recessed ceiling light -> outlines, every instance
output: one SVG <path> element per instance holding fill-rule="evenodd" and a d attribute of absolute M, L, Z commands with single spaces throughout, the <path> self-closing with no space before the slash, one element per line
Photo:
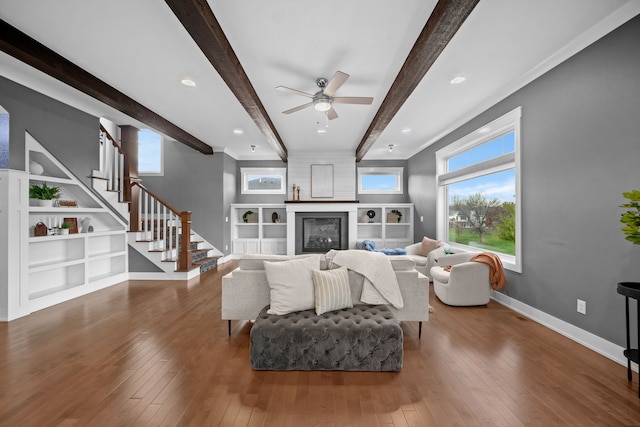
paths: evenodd
<path fill-rule="evenodd" d="M 181 83 L 185 86 L 192 87 L 196 86 L 196 82 L 189 78 L 183 78 L 182 80 L 181 78 Z"/>
<path fill-rule="evenodd" d="M 478 133 L 483 134 L 487 133 L 491 130 L 490 129 L 489 127 L 484 127 L 480 129 L 479 128 Z"/>
<path fill-rule="evenodd" d="M 328 131 L 324 128 L 319 128 L 318 130 L 317 128 L 317 133 L 320 134 L 324 134 Z"/>
<path fill-rule="evenodd" d="M 412 129 L 410 128 L 406 127 L 401 130 L 402 135 L 403 134 L 408 134 L 412 133 Z"/>
<path fill-rule="evenodd" d="M 233 132 L 236 135 L 242 135 L 244 133 L 242 129 L 236 128 L 238 129 L 234 129 Z"/>
<path fill-rule="evenodd" d="M 450 84 L 451 84 L 455 85 L 460 84 L 466 81 L 466 77 L 462 76 L 463 75 L 459 75 L 457 76 L 456 76 L 450 80 Z"/>

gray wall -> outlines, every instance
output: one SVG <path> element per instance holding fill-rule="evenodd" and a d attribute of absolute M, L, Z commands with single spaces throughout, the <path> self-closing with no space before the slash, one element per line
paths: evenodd
<path fill-rule="evenodd" d="M 426 222 L 418 225 L 416 236 L 435 236 L 435 151 L 519 106 L 523 106 L 522 129 L 522 194 L 523 274 L 508 273 L 508 294 L 513 298 L 620 345 L 625 345 L 624 328 L 624 298 L 615 292 L 618 281 L 640 281 L 640 247 L 626 241 L 619 222 L 623 191 L 640 188 L 640 54 L 640 16 L 631 21 L 472 120 L 440 141 L 409 160 L 410 194 L 419 216 L 424 211 Z M 576 313 L 577 298 L 587 301 L 587 315 Z"/>
<path fill-rule="evenodd" d="M 99 140 L 98 135 L 99 119 L 2 77 L 0 77 L 0 105 L 10 114 L 10 132 L 9 141 L 10 169 L 19 170 L 25 170 L 25 129 L 29 133 L 57 158 L 77 177 L 87 185 L 91 185 L 90 176 L 93 170 L 99 168 Z"/>
<path fill-rule="evenodd" d="M 223 250 L 225 246 L 225 228 L 229 227 L 224 221 L 225 214 L 224 195 L 224 181 L 225 161 L 230 157 L 223 153 L 216 153 L 212 155 L 204 155 L 180 143 L 165 139 L 164 150 L 165 161 L 164 168 L 164 176 L 159 177 L 149 176 L 142 176 L 142 184 L 177 210 L 190 210 L 192 214 L 192 228 L 199 234 L 217 248 Z"/>

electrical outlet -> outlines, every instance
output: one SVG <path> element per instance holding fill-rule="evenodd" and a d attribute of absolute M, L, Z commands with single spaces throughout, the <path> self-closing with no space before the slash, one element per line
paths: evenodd
<path fill-rule="evenodd" d="M 420 216 L 420 222 L 423 222 L 424 221 L 424 217 L 422 216 Z"/>
<path fill-rule="evenodd" d="M 228 222 L 229 220 L 229 218 L 227 217 L 225 217 L 225 222 Z"/>
<path fill-rule="evenodd" d="M 578 299 L 577 300 L 577 312 L 582 314 L 585 315 L 586 315 L 586 302 L 582 300 Z"/>
<path fill-rule="evenodd" d="M 225 251 L 228 251 L 228 245 L 225 245 Z"/>

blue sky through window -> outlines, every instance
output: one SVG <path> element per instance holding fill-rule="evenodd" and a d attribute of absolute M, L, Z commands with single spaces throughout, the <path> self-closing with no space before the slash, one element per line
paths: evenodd
<path fill-rule="evenodd" d="M 466 198 L 473 194 L 481 193 L 490 199 L 497 198 L 502 202 L 515 202 L 515 169 L 511 169 L 494 173 L 447 185 L 448 191 L 449 204 L 452 202 L 453 196 L 458 196 L 461 198 Z"/>
<path fill-rule="evenodd" d="M 515 151 L 515 132 L 511 132 L 507 134 L 477 146 L 462 153 L 448 159 L 448 171 L 450 172 L 487 160 Z"/>
<path fill-rule="evenodd" d="M 138 134 L 138 145 L 139 163 L 138 165 L 140 173 L 162 173 L 162 160 L 161 151 L 162 147 L 161 140 L 161 135 L 147 129 L 141 129 Z"/>
<path fill-rule="evenodd" d="M 368 190 L 391 191 L 396 190 L 397 186 L 396 179 L 396 175 L 369 174 L 362 176 L 362 190 Z"/>

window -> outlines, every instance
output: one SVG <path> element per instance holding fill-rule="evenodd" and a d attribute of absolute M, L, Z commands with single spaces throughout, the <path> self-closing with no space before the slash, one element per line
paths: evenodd
<path fill-rule="evenodd" d="M 403 194 L 403 167 L 358 167 L 358 194 Z"/>
<path fill-rule="evenodd" d="M 521 229 L 519 157 L 521 107 L 436 152 L 438 193 L 437 219 L 438 223 L 438 238 L 449 243 L 454 250 L 460 251 L 471 250 L 475 251 L 482 250 L 490 251 L 499 255 L 505 268 L 518 272 L 522 272 L 521 259 Z"/>
<path fill-rule="evenodd" d="M 0 106 L 0 169 L 9 169 L 9 113 Z"/>
<path fill-rule="evenodd" d="M 242 184 L 242 194 L 286 194 L 286 168 L 241 168 Z"/>
<path fill-rule="evenodd" d="M 163 139 L 161 135 L 148 129 L 141 129 L 138 134 L 138 172 L 142 175 L 163 175 Z"/>

